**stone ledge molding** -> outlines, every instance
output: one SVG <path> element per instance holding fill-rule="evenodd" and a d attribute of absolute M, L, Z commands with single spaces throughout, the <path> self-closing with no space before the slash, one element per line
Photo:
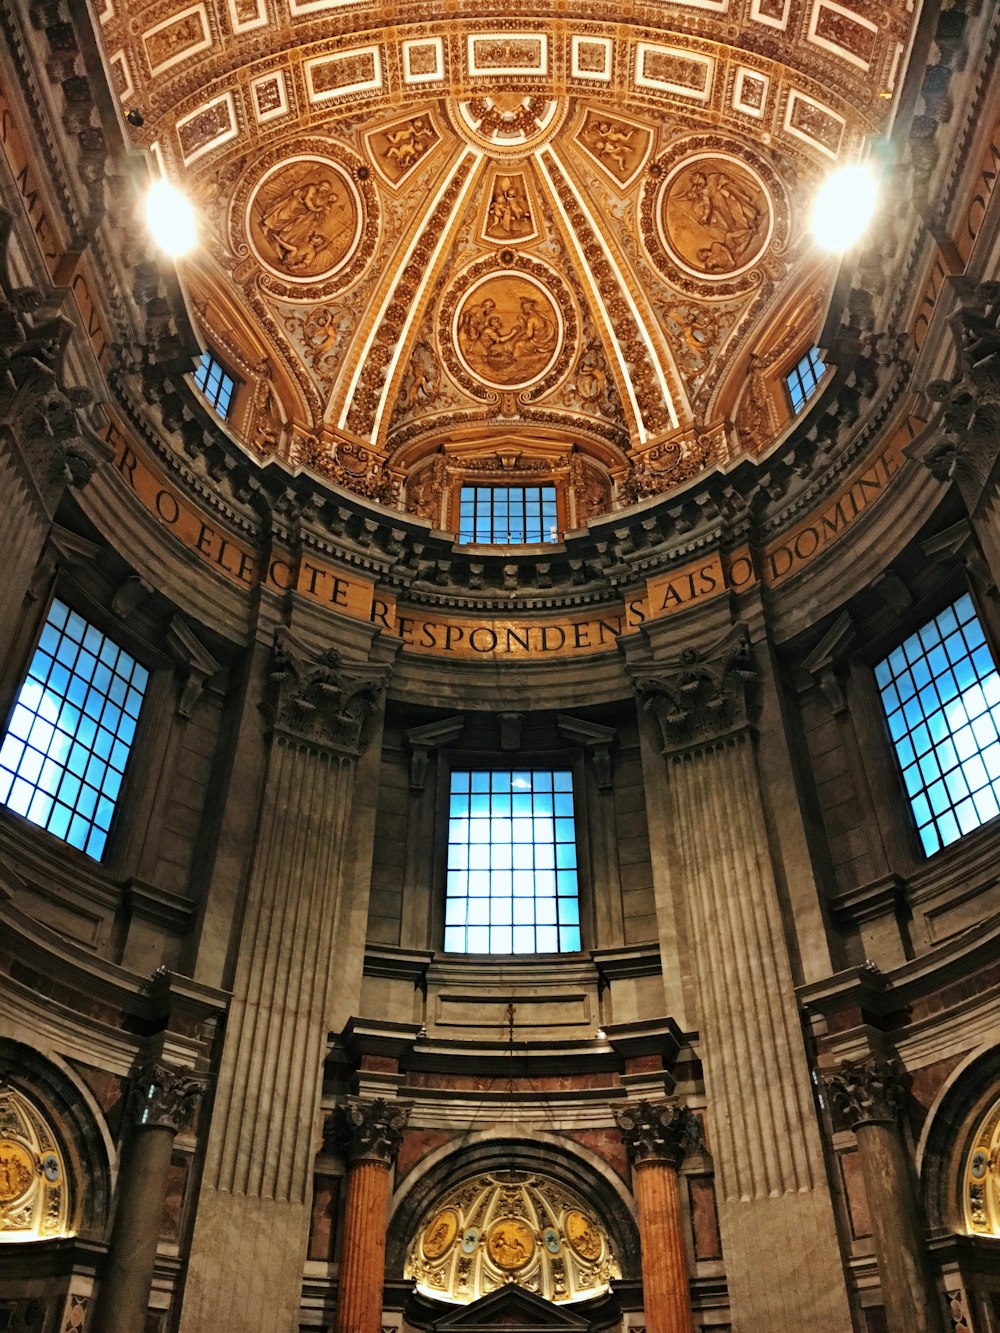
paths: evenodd
<path fill-rule="evenodd" d="M 142 1066 L 135 1076 L 130 1096 L 129 1108 L 134 1127 L 138 1129 L 166 1129 L 175 1134 L 190 1126 L 208 1088 L 207 1079 L 193 1075 L 189 1070 L 179 1069 L 155 1062 Z"/>
<path fill-rule="evenodd" d="M 356 757 L 362 753 L 367 742 L 367 724 L 385 685 L 386 668 L 347 663 L 339 650 L 331 648 L 312 655 L 283 627 L 275 631 L 269 682 L 271 693 L 269 708 L 273 733 L 310 748 Z"/>
<path fill-rule="evenodd" d="M 644 1100 L 613 1110 L 615 1121 L 621 1133 L 629 1161 L 633 1168 L 652 1162 L 663 1162 L 677 1170 L 687 1154 L 700 1150 L 704 1142 L 701 1121 L 693 1112 L 673 1101 L 653 1102 Z"/>
<path fill-rule="evenodd" d="M 853 1130 L 864 1125 L 882 1123 L 893 1124 L 897 1122 L 905 1090 L 901 1078 L 901 1067 L 896 1060 L 874 1056 L 866 1060 L 857 1062 L 845 1061 L 835 1071 L 824 1074 L 823 1081 L 834 1104 Z"/>
<path fill-rule="evenodd" d="M 367 1099 L 352 1096 L 327 1119 L 324 1135 L 327 1145 L 344 1156 L 351 1165 L 367 1161 L 391 1168 L 398 1152 L 411 1109 L 410 1104 L 381 1098 Z"/>
<path fill-rule="evenodd" d="M 716 747 L 747 731 L 755 718 L 759 700 L 759 679 L 753 660 L 747 627 L 740 624 L 709 650 L 692 647 L 683 650 L 674 665 L 666 669 L 654 668 L 633 675 L 633 685 L 643 710 L 652 716 L 657 725 L 662 753 L 668 758 L 677 758 L 687 752 Z"/>

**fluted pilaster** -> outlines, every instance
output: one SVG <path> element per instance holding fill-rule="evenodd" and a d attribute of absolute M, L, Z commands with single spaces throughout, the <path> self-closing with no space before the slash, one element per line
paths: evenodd
<path fill-rule="evenodd" d="M 233 998 L 223 1052 L 181 1327 L 184 1333 L 268 1332 L 295 1325 L 307 1237 L 309 1200 L 327 1030 L 344 845 L 351 806 L 356 758 L 363 744 L 367 716 L 381 686 L 364 668 L 348 673 L 335 652 L 310 659 L 285 635 L 276 642 L 272 674 L 272 746 L 240 943 Z"/>
<path fill-rule="evenodd" d="M 768 1333 L 790 1333 L 808 1324 L 835 1333 L 849 1333 L 851 1322 L 794 990 L 752 733 L 759 686 L 746 635 L 740 631 L 708 653 L 688 650 L 674 666 L 635 681 L 642 707 L 654 718 L 668 769 L 669 801 L 689 923 L 710 1126 L 734 1330 L 768 1329 Z M 761 1258 L 765 1252 L 787 1255 L 779 1280 Z"/>

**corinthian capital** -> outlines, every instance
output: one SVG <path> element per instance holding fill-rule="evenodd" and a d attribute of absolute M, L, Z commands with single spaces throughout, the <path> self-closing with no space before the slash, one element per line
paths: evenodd
<path fill-rule="evenodd" d="M 862 1062 L 845 1062 L 836 1070 L 823 1076 L 823 1081 L 829 1092 L 831 1101 L 852 1129 L 868 1123 L 896 1123 L 904 1092 L 900 1067 L 896 1061 L 872 1057 Z"/>
<path fill-rule="evenodd" d="M 388 1167 L 394 1162 L 410 1112 L 410 1104 L 380 1098 L 372 1099 L 352 1097 L 329 1118 L 326 1128 L 326 1140 L 350 1162 L 373 1161 Z"/>
<path fill-rule="evenodd" d="M 677 1170 L 688 1153 L 696 1150 L 704 1143 L 700 1119 L 687 1108 L 671 1101 L 653 1103 L 643 1100 L 613 1110 L 630 1163 L 634 1166 L 653 1161 L 662 1161 Z"/>
<path fill-rule="evenodd" d="M 130 1098 L 130 1103 L 135 1125 L 141 1128 L 163 1128 L 175 1133 L 189 1126 L 207 1088 L 207 1080 L 192 1074 L 187 1070 L 174 1068 L 158 1063 L 150 1063 L 142 1068 L 135 1077 Z"/>
<path fill-rule="evenodd" d="M 365 747 L 367 722 L 384 685 L 381 670 L 347 664 L 337 650 L 331 648 L 313 656 L 300 646 L 285 629 L 276 630 L 270 676 L 272 717 L 275 730 L 317 747 L 355 756 Z"/>
<path fill-rule="evenodd" d="M 633 683 L 643 709 L 655 719 L 659 730 L 662 751 L 665 755 L 716 743 L 748 726 L 756 709 L 758 679 L 745 627 L 737 626 L 736 631 L 711 650 L 705 651 L 693 647 L 685 649 L 674 664 L 637 675 Z"/>

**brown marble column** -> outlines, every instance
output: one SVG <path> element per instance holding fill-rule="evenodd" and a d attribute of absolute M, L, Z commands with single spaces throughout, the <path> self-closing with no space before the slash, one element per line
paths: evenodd
<path fill-rule="evenodd" d="M 336 1112 L 329 1125 L 329 1136 L 346 1158 L 348 1166 L 337 1307 L 337 1333 L 380 1333 L 382 1326 L 382 1296 L 385 1273 L 386 1225 L 393 1166 L 410 1109 L 408 1105 L 379 1099 L 352 1099 Z"/>
<path fill-rule="evenodd" d="M 672 1102 L 651 1103 L 646 1100 L 614 1110 L 632 1168 L 635 1194 L 638 1203 L 646 1327 L 650 1333 L 692 1333 L 689 1277 L 682 1227 L 678 1172 L 686 1153 L 702 1145 L 701 1123 L 691 1111 Z"/>
<path fill-rule="evenodd" d="M 133 1126 L 119 1182 L 117 1206 L 105 1272 L 99 1287 L 93 1322 L 94 1333 L 144 1333 L 174 1138 L 178 1131 L 189 1124 L 205 1091 L 205 1081 L 186 1072 L 155 1063 L 144 1068 L 136 1078 L 129 1104 Z"/>
<path fill-rule="evenodd" d="M 824 1078 L 832 1102 L 856 1136 L 868 1202 L 886 1319 L 889 1333 L 943 1333 L 941 1303 L 932 1279 L 921 1233 L 921 1217 L 911 1161 L 898 1122 L 903 1093 L 897 1064 L 874 1056 L 860 1063 L 846 1062 Z"/>

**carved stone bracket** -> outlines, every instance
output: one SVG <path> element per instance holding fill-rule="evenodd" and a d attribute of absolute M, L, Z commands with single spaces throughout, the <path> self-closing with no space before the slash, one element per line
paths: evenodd
<path fill-rule="evenodd" d="M 427 725 L 408 729 L 405 734 L 411 751 L 410 764 L 410 786 L 412 791 L 422 791 L 426 784 L 429 769 L 431 752 L 458 739 L 464 729 L 465 719 L 462 714 Z"/>
<path fill-rule="evenodd" d="M 734 633 L 708 653 L 696 648 L 685 649 L 671 669 L 638 672 L 633 681 L 642 709 L 651 714 L 658 726 L 662 752 L 667 755 L 717 744 L 749 726 L 755 716 L 758 703 L 758 678 L 745 626 L 737 626 Z"/>
<path fill-rule="evenodd" d="M 351 1163 L 369 1160 L 391 1168 L 398 1152 L 411 1109 L 410 1104 L 378 1098 L 372 1099 L 352 1097 L 329 1117 L 325 1127 L 324 1138 L 328 1147 L 344 1156 Z"/>
<path fill-rule="evenodd" d="M 610 789 L 612 785 L 612 771 L 611 750 L 616 738 L 616 730 L 560 714 L 557 718 L 557 726 L 561 734 L 568 740 L 586 747 L 593 761 L 595 775 L 599 789 Z"/>
<path fill-rule="evenodd" d="M 166 637 L 167 644 L 179 667 L 179 681 L 177 713 L 181 718 L 190 719 L 194 708 L 208 681 L 222 669 L 221 665 L 205 647 L 180 615 L 174 615 L 169 624 Z"/>
<path fill-rule="evenodd" d="M 134 1078 L 130 1098 L 130 1108 L 136 1128 L 161 1128 L 176 1133 L 189 1126 L 207 1089 L 207 1080 L 192 1074 L 189 1070 L 173 1068 L 154 1061 L 141 1068 Z"/>
<path fill-rule="evenodd" d="M 958 351 L 958 370 L 953 380 L 939 380 L 927 387 L 931 399 L 942 404 L 939 429 L 912 451 L 939 480 L 954 480 L 971 514 L 976 512 L 995 473 L 1000 452 L 1000 282 L 984 282 L 964 302 L 952 321 L 952 332 Z"/>
<path fill-rule="evenodd" d="M 687 1153 L 696 1151 L 703 1146 L 704 1138 L 700 1119 L 687 1108 L 672 1101 L 652 1103 L 648 1099 L 612 1109 L 630 1162 L 634 1166 L 653 1161 L 660 1161 L 678 1169 Z"/>
<path fill-rule="evenodd" d="M 355 756 L 365 749 L 367 722 L 384 687 L 385 669 L 348 665 L 336 649 L 328 649 L 316 655 L 310 654 L 295 641 L 286 629 L 276 630 L 270 674 L 270 707 L 273 730 L 313 746 Z"/>
<path fill-rule="evenodd" d="M 862 1062 L 844 1062 L 837 1070 L 823 1075 L 823 1081 L 829 1092 L 831 1101 L 852 1129 L 871 1123 L 896 1123 L 904 1094 L 900 1065 L 895 1061 L 874 1056 Z"/>

